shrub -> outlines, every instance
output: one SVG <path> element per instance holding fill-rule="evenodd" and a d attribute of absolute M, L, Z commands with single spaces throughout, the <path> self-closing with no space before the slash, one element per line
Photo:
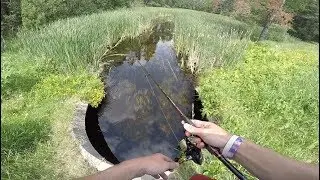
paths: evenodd
<path fill-rule="evenodd" d="M 74 75 L 52 75 L 44 79 L 35 86 L 32 90 L 32 94 L 31 96 L 36 104 L 39 104 L 44 101 L 49 101 L 49 102 L 53 99 L 57 99 L 74 97 L 82 100 L 89 103 L 94 107 L 97 107 L 100 102 L 104 96 L 103 84 L 101 80 L 96 76 L 90 75 L 85 72 Z"/>
<path fill-rule="evenodd" d="M 290 29 L 289 33 L 294 36 L 300 38 L 301 40 L 308 41 L 312 41 L 319 42 L 319 17 L 305 16 L 298 15 L 294 17 L 293 24 L 293 29 Z"/>
<path fill-rule="evenodd" d="M 211 0 L 182 0 L 184 1 L 178 0 L 152 0 L 148 1 L 145 1 L 147 5 L 151 6 L 160 7 L 160 6 L 165 7 L 171 7 L 189 9 L 201 11 L 210 12 L 214 11 L 213 10 L 213 5 Z"/>
<path fill-rule="evenodd" d="M 268 40 L 280 42 L 288 41 L 292 39 L 292 38 L 287 32 L 287 28 L 277 24 L 272 24 L 269 28 L 268 33 L 269 31 L 268 36 L 266 40 Z M 255 25 L 251 25 L 251 28 L 248 29 L 252 29 L 252 33 L 250 39 L 254 41 L 257 41 L 259 38 L 260 34 L 262 30 L 262 27 Z"/>
<path fill-rule="evenodd" d="M 295 16 L 294 17 L 292 24 L 292 29 L 288 32 L 292 35 L 305 41 L 312 41 L 319 42 L 319 0 L 317 0 L 307 5 L 306 9 L 299 13 Z"/>
<path fill-rule="evenodd" d="M 21 16 L 21 9 L 20 4 L 21 6 L 21 0 L 10 0 L 12 1 L 6 0 L 2 0 L 1 3 L 1 36 L 8 36 L 13 34 L 17 32 L 22 23 Z"/>
<path fill-rule="evenodd" d="M 91 1 L 83 0 L 67 0 L 69 1 L 61 0 L 52 0 L 48 1 L 38 0 L 26 0 L 22 2 L 22 21 L 24 26 L 28 28 L 32 27 L 36 27 L 53 21 L 59 19 L 93 13 L 117 8 L 121 7 L 125 7 L 129 6 L 132 0 L 115 0 L 117 1 L 109 0 L 95 0 Z"/>
<path fill-rule="evenodd" d="M 16 95 L 30 91 L 35 84 L 47 75 L 56 71 L 55 62 L 51 61 L 47 59 L 35 57 L 31 58 L 27 58 L 24 54 L 18 54 L 6 52 L 2 54 L 1 71 L 2 72 L 1 77 L 1 100 L 6 99 Z M 32 61 L 29 60 L 32 59 Z"/>

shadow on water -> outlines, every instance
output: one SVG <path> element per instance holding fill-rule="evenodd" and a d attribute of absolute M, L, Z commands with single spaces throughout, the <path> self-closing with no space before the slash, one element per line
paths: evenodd
<path fill-rule="evenodd" d="M 193 85 L 192 76 L 184 72 L 180 69 L 172 39 L 173 22 L 165 22 L 155 25 L 151 32 L 142 33 L 138 38 L 128 38 L 112 48 L 105 57 L 105 61 L 113 61 L 113 67 L 106 68 L 102 74 L 105 86 L 105 92 L 106 96 L 97 109 L 89 107 L 86 116 L 86 130 L 91 143 L 99 153 L 109 161 L 116 164 L 125 160 L 155 153 L 161 153 L 174 159 L 179 155 L 179 150 L 176 149 L 180 140 L 184 138 L 184 131 L 181 122 L 182 118 L 149 77 L 145 75 L 138 61 L 144 66 L 154 79 L 173 100 L 186 116 L 202 119 L 200 109 L 202 106 L 198 98 Z"/>

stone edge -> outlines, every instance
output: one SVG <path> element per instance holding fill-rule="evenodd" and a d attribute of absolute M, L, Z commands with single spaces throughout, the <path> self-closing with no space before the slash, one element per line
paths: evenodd
<path fill-rule="evenodd" d="M 74 117 L 72 121 L 71 128 L 71 135 L 76 142 L 79 146 L 80 150 L 80 152 L 83 157 L 88 163 L 89 165 L 99 171 L 102 171 L 111 167 L 115 165 L 110 162 L 106 161 L 94 148 L 91 144 L 85 130 L 85 118 L 86 112 L 88 105 L 87 103 L 79 102 L 76 105 L 74 113 Z M 134 180 L 154 180 L 156 179 L 149 175 L 145 175 L 143 176 L 138 178 L 134 178 Z M 166 174 L 170 177 L 171 172 L 169 171 L 165 172 L 165 174 Z M 95 156 L 88 152 L 94 152 Z M 85 148 L 84 149 L 85 142 L 86 144 Z M 76 131 L 74 130 L 78 130 L 78 132 Z"/>

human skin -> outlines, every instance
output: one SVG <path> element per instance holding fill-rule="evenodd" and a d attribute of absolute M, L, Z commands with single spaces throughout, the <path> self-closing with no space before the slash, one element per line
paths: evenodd
<path fill-rule="evenodd" d="M 313 180 L 319 179 L 319 165 L 309 164 L 290 159 L 279 154 L 269 149 L 262 147 L 251 142 L 245 139 L 237 151 L 234 156 L 234 160 L 240 164 L 245 168 L 252 174 L 258 178 L 265 180 L 282 179 L 299 180 L 304 179 Z M 186 135 L 189 136 L 192 134 L 200 137 L 193 140 L 198 148 L 204 148 L 204 142 L 214 147 L 219 148 L 221 152 L 222 150 L 232 135 L 214 123 L 201 121 L 197 120 L 192 120 L 196 127 L 195 127 L 183 122 L 184 127 L 186 130 Z"/>
<path fill-rule="evenodd" d="M 301 162 L 287 158 L 269 149 L 257 145 L 247 140 L 244 140 L 237 151 L 234 156 L 234 160 L 240 164 L 256 177 L 260 179 L 267 180 L 282 179 L 299 180 L 303 179 L 314 180 L 319 179 L 319 165 L 314 165 Z M 163 172 L 177 168 L 178 164 L 169 158 L 161 154 L 154 154 L 154 155 L 142 157 L 125 161 L 108 169 L 93 175 L 82 178 L 88 180 L 112 179 L 123 180 L 128 180 L 148 174 L 156 178 L 168 179 L 167 175 Z M 186 136 L 197 135 L 192 139 L 198 148 L 204 148 L 204 142 L 209 145 L 216 147 L 222 150 L 232 135 L 214 123 L 196 120 L 192 120 L 196 127 L 195 127 L 183 122 L 183 125 L 186 131 Z"/>
<path fill-rule="evenodd" d="M 127 180 L 142 176 L 148 174 L 156 178 L 160 178 L 160 175 L 164 179 L 169 179 L 165 173 L 166 171 L 171 170 L 177 168 L 179 164 L 175 162 L 168 157 L 158 153 L 148 156 L 137 158 L 125 161 L 119 164 L 98 173 L 83 178 L 81 179 L 88 180 L 104 180 L 108 179 L 113 180 Z"/>

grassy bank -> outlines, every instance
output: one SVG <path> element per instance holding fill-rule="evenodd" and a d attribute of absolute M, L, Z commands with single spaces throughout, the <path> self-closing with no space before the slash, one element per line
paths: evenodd
<path fill-rule="evenodd" d="M 219 116 L 220 120 L 221 126 L 235 134 L 240 135 L 256 143 L 274 150 L 284 155 L 303 162 L 315 163 L 319 162 L 318 122 L 319 114 L 319 85 L 318 56 L 317 45 L 308 44 L 309 48 L 303 48 L 307 45 L 303 43 L 294 45 L 282 44 L 276 44 L 284 48 L 280 49 L 271 42 L 253 45 L 248 48 L 243 62 L 232 68 L 223 68 L 205 72 L 200 79 L 199 93 L 203 100 L 205 113 L 212 116 Z M 213 161 L 209 161 L 204 167 L 204 171 L 212 176 L 223 179 L 224 174 L 224 170 L 218 171 L 216 168 L 218 163 Z"/>
<path fill-rule="evenodd" d="M 175 22 L 174 40 L 177 51 L 182 52 L 188 56 L 188 62 L 187 67 L 198 73 L 200 81 L 199 90 L 205 106 L 205 112 L 209 115 L 218 115 L 222 117 L 222 126 L 234 132 L 256 141 L 258 143 L 274 148 L 280 152 L 302 160 L 315 162 L 316 153 L 312 153 L 317 146 L 314 141 L 316 129 L 303 134 L 308 125 L 313 127 L 317 123 L 315 115 L 319 108 L 314 106 L 315 100 L 313 94 L 319 90 L 314 88 L 314 83 L 318 82 L 318 78 L 309 72 L 315 72 L 314 66 L 315 62 L 314 51 L 292 52 L 299 48 L 294 49 L 291 44 L 279 45 L 291 51 L 279 55 L 268 48 L 260 50 L 259 47 L 250 47 L 249 51 L 245 51 L 250 42 L 250 28 L 243 23 L 222 16 L 201 12 L 179 9 L 153 8 L 138 8 L 113 11 L 57 21 L 37 31 L 20 31 L 17 37 L 8 43 L 6 51 L 2 54 L 1 69 L 2 126 L 1 135 L 1 174 L 4 179 L 69 179 L 93 172 L 81 158 L 74 143 L 69 137 L 68 127 L 72 118 L 74 99 L 81 100 L 97 105 L 103 97 L 103 86 L 98 76 L 102 55 L 112 46 L 126 37 L 134 37 L 151 28 L 158 19 Z M 196 167 L 196 171 L 202 171 L 215 177 L 227 174 L 221 166 L 217 166 L 216 161 L 207 160 L 205 168 Z M 296 144 L 295 149 L 291 148 L 285 150 L 281 145 L 287 140 L 280 136 L 288 137 L 293 131 L 303 144 Z M 294 121 L 301 104 L 296 105 L 300 100 L 307 105 L 308 112 L 299 115 L 299 121 Z M 251 109 L 260 103 L 260 94 L 264 97 L 261 101 L 267 101 L 270 106 L 258 106 L 262 112 Z M 270 125 L 261 131 L 260 135 L 251 130 L 264 125 Z M 284 127 L 281 131 L 271 131 L 275 137 L 269 141 L 270 136 L 269 129 Z M 282 109 L 278 110 L 271 104 L 278 101 Z M 300 84 L 304 78 L 312 85 L 308 86 Z M 280 112 L 269 118 L 266 114 L 274 111 Z M 312 159 L 302 159 L 302 153 L 309 155 Z M 256 123 L 252 128 L 246 129 L 250 123 Z M 229 67 L 216 70 L 211 70 L 215 67 Z M 302 122 L 303 131 L 297 130 Z M 190 171 L 190 167 L 185 166 L 181 168 Z M 267 74 L 279 71 L 278 67 L 281 71 L 277 74 Z M 272 84 L 280 85 L 274 89 Z M 255 51 L 261 54 L 255 57 Z M 274 47 L 273 42 L 269 42 L 270 46 Z M 180 176 L 185 175 L 181 169 Z M 301 48 L 310 45 L 302 44 Z M 304 149 L 306 144 L 310 148 Z M 309 87 L 303 91 L 304 86 Z M 262 124 L 257 123 L 257 118 Z"/>
<path fill-rule="evenodd" d="M 197 65 L 204 64 L 218 58 L 220 62 L 231 57 L 234 62 L 239 56 L 231 56 L 231 53 L 221 51 L 222 48 L 228 48 L 239 53 L 243 52 L 248 41 L 246 37 L 240 40 L 243 24 L 225 17 L 193 11 L 178 9 L 152 8 L 139 8 L 115 11 L 68 19 L 55 22 L 37 31 L 21 31 L 16 38 L 7 44 L 7 48 L 2 57 L 1 75 L 2 109 L 2 145 L 1 174 L 4 179 L 55 179 L 77 177 L 89 172 L 84 170 L 73 172 L 69 168 L 74 162 L 65 163 L 65 159 L 69 159 L 68 143 L 64 141 L 58 146 L 54 143 L 59 141 L 59 137 L 68 136 L 67 128 L 55 133 L 54 128 L 57 121 L 67 124 L 71 122 L 72 106 L 68 107 L 61 113 L 57 113 L 60 108 L 64 108 L 70 98 L 79 99 L 97 105 L 103 96 L 103 86 L 98 77 L 101 56 L 106 52 L 107 48 L 128 37 L 134 37 L 151 28 L 157 19 L 175 22 L 174 38 L 178 49 L 189 55 Z M 57 152 L 67 151 L 61 156 L 56 156 Z M 85 163 L 79 163 L 80 167 L 85 167 Z M 232 39 L 227 33 L 232 34 Z"/>

